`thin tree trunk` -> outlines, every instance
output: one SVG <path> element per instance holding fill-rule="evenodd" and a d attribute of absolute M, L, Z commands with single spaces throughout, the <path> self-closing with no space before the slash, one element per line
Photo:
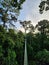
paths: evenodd
<path fill-rule="evenodd" d="M 26 33 L 26 29 L 25 32 L 25 46 L 24 57 L 24 65 L 28 65 L 27 53 L 27 44 Z"/>

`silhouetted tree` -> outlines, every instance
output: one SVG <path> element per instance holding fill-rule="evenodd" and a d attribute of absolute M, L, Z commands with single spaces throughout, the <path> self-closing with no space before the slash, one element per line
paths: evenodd
<path fill-rule="evenodd" d="M 38 23 L 36 26 L 36 27 L 38 30 L 39 32 L 40 30 L 41 36 L 41 43 L 44 48 L 43 43 L 44 45 L 44 41 L 47 37 L 46 33 L 47 35 L 48 33 L 47 32 L 49 29 L 49 21 L 47 20 L 43 20 L 39 22 Z"/>
<path fill-rule="evenodd" d="M 22 21 L 24 22 L 20 22 L 20 23 L 23 27 L 25 31 L 25 46 L 24 57 L 24 65 L 28 65 L 27 53 L 27 42 L 26 33 L 29 27 L 29 25 L 31 21 Z"/>
<path fill-rule="evenodd" d="M 49 10 L 49 0 L 42 0 L 39 6 L 40 9 L 39 10 L 41 14 L 42 14 L 44 10 L 47 11 Z"/>

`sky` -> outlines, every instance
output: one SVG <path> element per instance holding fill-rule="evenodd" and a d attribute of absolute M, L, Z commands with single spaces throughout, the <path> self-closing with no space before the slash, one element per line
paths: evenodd
<path fill-rule="evenodd" d="M 42 0 L 27 0 L 23 3 L 22 8 L 22 10 L 20 10 L 20 13 L 18 17 L 18 20 L 22 20 L 22 21 L 26 20 L 26 21 L 30 20 L 34 26 L 41 20 L 45 19 L 49 20 L 49 11 L 45 12 L 45 10 L 43 14 L 40 14 L 39 11 L 39 5 L 41 1 Z M 19 27 L 19 23 L 17 23 L 17 27 Z M 22 29 L 22 28 L 23 27 L 19 28 Z"/>
<path fill-rule="evenodd" d="M 40 15 L 39 14 L 39 6 L 38 8 L 40 1 L 41 0 L 26 0 L 22 6 L 22 10 L 20 12 L 19 19 L 23 20 L 21 21 L 26 20 L 31 20 L 34 26 L 36 24 L 38 19 L 39 19 Z"/>
<path fill-rule="evenodd" d="M 39 11 L 39 5 L 41 1 L 42 0 L 26 0 L 22 5 L 22 10 L 21 8 L 20 13 L 18 17 L 18 20 L 25 21 L 23 20 L 29 21 L 30 20 L 34 26 L 41 20 L 45 19 L 49 20 L 49 11 L 45 12 L 45 10 L 43 14 L 40 14 Z M 21 27 L 18 21 L 16 24 L 17 29 L 22 30 L 23 30 L 22 25 Z"/>
<path fill-rule="evenodd" d="M 29 21 L 30 20 L 34 26 L 39 22 L 39 21 L 44 19 L 49 20 L 49 11 L 46 12 L 45 10 L 43 14 L 40 14 L 39 11 L 39 5 L 41 1 L 42 0 L 27 0 L 23 3 L 22 8 L 20 11 L 20 13 L 18 17 L 18 20 L 25 21 L 23 20 Z M 21 28 L 20 25 L 17 21 L 17 27 L 19 30 L 23 30 L 24 31 L 21 25 Z"/>

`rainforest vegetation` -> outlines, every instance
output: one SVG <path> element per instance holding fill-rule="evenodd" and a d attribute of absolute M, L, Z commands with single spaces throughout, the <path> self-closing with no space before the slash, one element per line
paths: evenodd
<path fill-rule="evenodd" d="M 14 21 L 15 24 L 17 21 L 17 17 L 12 15 L 12 14 L 14 12 L 17 16 L 21 13 L 18 12 L 23 8 L 21 6 L 24 2 L 26 0 L 18 0 L 20 1 L 16 0 L 1 0 L 0 2 L 2 6 L 0 8 L 0 20 L 1 18 L 0 25 L 0 65 L 24 65 L 24 56 L 25 42 L 25 37 L 26 35 L 27 43 L 27 53 L 28 61 L 28 65 L 49 65 L 49 21 L 45 19 L 43 20 L 37 21 L 39 22 L 35 25 L 37 26 L 33 26 L 33 24 L 31 24 L 31 21 L 25 21 L 21 22 L 20 20 L 20 25 L 24 26 L 22 27 L 27 29 L 24 30 L 28 30 L 29 28 L 29 32 L 25 34 L 26 33 L 22 33 L 24 32 L 19 30 L 20 31 L 16 31 L 15 29 L 15 26 L 12 21 Z M 45 0 L 47 1 L 42 1 L 39 5 L 40 10 L 39 8 L 40 14 L 42 14 L 44 9 L 45 11 L 49 10 L 49 0 Z M 13 12 L 11 13 L 9 14 L 10 13 L 6 13 L 9 11 L 10 12 Z M 47 4 L 47 5 L 45 8 L 45 4 Z M 9 27 L 11 26 L 14 28 Z M 35 32 L 36 30 L 36 34 Z M 30 27 L 27 27 L 28 26 Z"/>

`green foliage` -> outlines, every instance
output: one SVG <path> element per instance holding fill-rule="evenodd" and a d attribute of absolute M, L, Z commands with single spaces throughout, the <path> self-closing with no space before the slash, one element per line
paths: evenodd
<path fill-rule="evenodd" d="M 16 32 L 14 31 L 16 30 L 10 29 L 7 31 L 4 27 L 0 26 L 0 65 L 23 65 L 24 63 L 24 45 L 25 41 L 24 43 L 25 39 L 24 41 L 25 37 L 25 34 L 23 32 L 19 31 L 20 32 Z M 40 32 L 41 33 L 32 34 L 34 33 L 30 32 L 26 34 L 27 43 L 27 47 L 28 61 L 28 65 L 45 65 L 43 64 L 48 65 L 49 65 L 49 35 L 46 35 L 49 33 L 45 30 L 48 29 L 49 31 L 49 21 L 45 20 L 41 21 L 38 23 L 37 29 L 38 28 L 40 27 L 41 29 L 40 30 L 38 29 Z M 43 30 L 44 28 L 44 32 L 42 32 Z M 41 42 L 44 41 L 43 43 Z"/>
<path fill-rule="evenodd" d="M 2 34 L 6 33 L 6 31 L 3 26 L 0 25 L 0 33 L 4 33 Z"/>
<path fill-rule="evenodd" d="M 2 6 L 0 7 L 0 14 L 1 16 L 0 17 L 2 21 L 1 22 L 3 22 L 3 27 L 6 27 L 7 28 L 8 26 L 6 25 L 6 23 L 11 25 L 14 26 L 13 22 L 11 22 L 13 20 L 14 22 L 17 22 L 17 18 L 20 12 L 19 12 L 22 7 L 21 6 L 25 0 L 20 0 L 18 1 L 18 0 L 0 0 L 0 5 Z M 14 13 L 13 15 L 12 13 Z M 10 12 L 8 13 L 8 12 Z M 10 14 L 9 14 L 10 13 Z M 14 15 L 15 14 L 15 15 Z M 9 17 L 10 16 L 10 17 Z"/>
<path fill-rule="evenodd" d="M 2 47 L 0 44 L 0 57 L 4 56 L 3 55 L 3 54 L 2 51 L 3 53 Z"/>
<path fill-rule="evenodd" d="M 9 37 L 7 37 L 7 32 L 8 31 L 4 30 L 5 29 L 1 27 L 0 30 L 1 30 L 0 33 L 0 65 L 5 65 L 3 64 L 8 65 L 13 65 L 13 64 L 17 65 L 17 61 L 15 60 L 16 56 L 15 50 L 13 50 L 13 49 L 15 45 L 14 41 Z M 6 35 L 5 33 L 6 31 Z"/>
<path fill-rule="evenodd" d="M 43 63 L 49 63 L 49 50 L 48 52 L 45 48 L 44 50 L 38 52 L 35 56 L 36 60 Z"/>

